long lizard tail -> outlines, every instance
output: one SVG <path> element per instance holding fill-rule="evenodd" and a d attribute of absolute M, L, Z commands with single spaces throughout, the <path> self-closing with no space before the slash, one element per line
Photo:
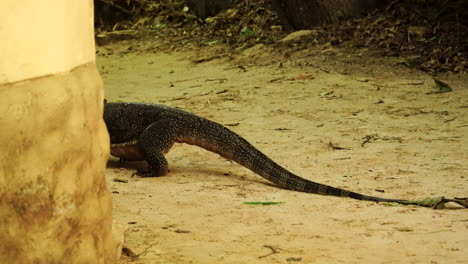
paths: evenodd
<path fill-rule="evenodd" d="M 232 160 L 249 169 L 257 174 L 283 188 L 302 192 L 343 197 L 348 197 L 359 200 L 375 201 L 380 202 L 401 202 L 406 200 L 398 199 L 391 199 L 369 196 L 322 184 L 305 179 L 292 173 L 275 162 L 264 154 L 243 138 L 222 125 L 203 118 L 197 117 L 197 120 L 190 120 L 190 122 L 183 122 L 180 136 L 176 140 L 176 142 L 195 145 L 218 154 L 227 159 Z"/>

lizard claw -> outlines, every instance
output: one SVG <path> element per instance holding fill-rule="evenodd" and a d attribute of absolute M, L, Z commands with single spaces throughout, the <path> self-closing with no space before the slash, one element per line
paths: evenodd
<path fill-rule="evenodd" d="M 139 169 L 133 173 L 131 177 L 134 177 L 136 175 L 142 177 L 159 177 L 164 175 L 167 173 L 161 173 L 157 171 L 150 169 L 145 170 L 141 169 Z"/>
<path fill-rule="evenodd" d="M 134 172 L 133 172 L 131 177 L 137 176 L 144 177 L 154 177 L 153 174 L 151 170 L 145 170 L 139 169 Z"/>

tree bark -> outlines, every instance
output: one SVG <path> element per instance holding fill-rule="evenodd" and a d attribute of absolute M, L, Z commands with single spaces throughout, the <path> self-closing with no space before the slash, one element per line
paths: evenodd
<path fill-rule="evenodd" d="M 236 0 L 187 0 L 187 4 L 190 8 L 194 10 L 197 15 L 203 19 L 207 17 L 214 16 L 223 10 L 231 7 L 235 5 Z"/>
<path fill-rule="evenodd" d="M 354 17 L 358 17 L 371 11 L 376 8 L 383 7 L 389 0 L 273 0 L 273 5 L 277 12 L 282 23 L 286 30 L 311 28 L 311 26 L 337 22 L 343 19 Z"/>

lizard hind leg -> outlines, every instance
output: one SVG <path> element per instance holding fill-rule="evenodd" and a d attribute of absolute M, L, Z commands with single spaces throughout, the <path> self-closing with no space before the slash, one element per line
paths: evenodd
<path fill-rule="evenodd" d="M 158 177 L 167 174 L 168 170 L 168 163 L 163 153 L 167 153 L 174 144 L 176 137 L 176 131 L 175 122 L 170 119 L 163 119 L 153 123 L 143 131 L 138 141 L 141 152 L 144 158 L 150 166 L 150 168 L 146 170 L 138 170 L 135 174 L 144 177 Z"/>

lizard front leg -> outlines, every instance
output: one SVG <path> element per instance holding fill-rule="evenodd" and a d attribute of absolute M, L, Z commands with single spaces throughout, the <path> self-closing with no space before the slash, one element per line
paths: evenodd
<path fill-rule="evenodd" d="M 164 154 L 168 152 L 175 142 L 177 129 L 175 120 L 169 119 L 163 119 L 153 123 L 144 130 L 138 141 L 139 148 L 144 158 L 149 164 L 150 168 L 146 170 L 138 170 L 135 174 L 144 177 L 158 177 L 167 174 L 168 170 L 168 163 L 164 155 Z"/>

